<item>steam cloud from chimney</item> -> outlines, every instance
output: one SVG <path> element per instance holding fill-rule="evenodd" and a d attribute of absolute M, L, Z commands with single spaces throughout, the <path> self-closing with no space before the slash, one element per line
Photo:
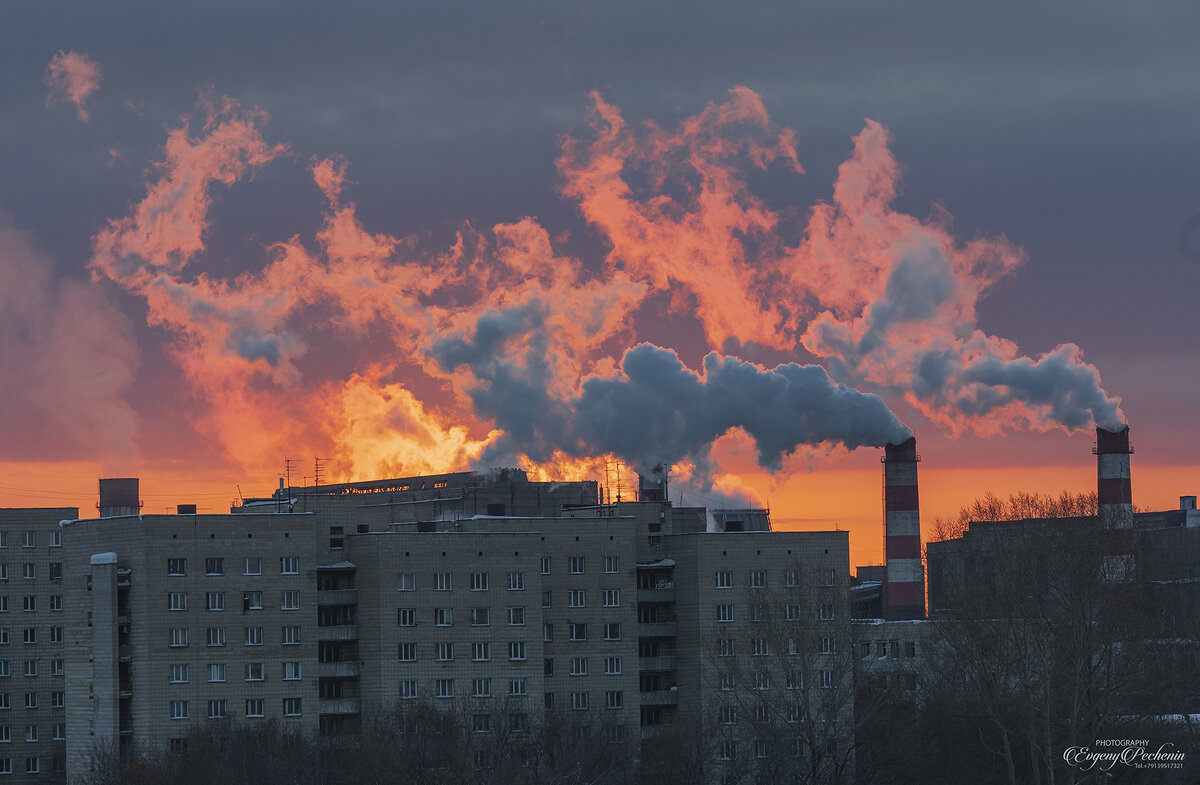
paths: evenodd
<path fill-rule="evenodd" d="M 94 236 L 91 269 L 146 300 L 148 321 L 170 335 L 172 356 L 209 406 L 196 422 L 247 468 L 274 466 L 279 456 L 303 448 L 332 458 L 330 472 L 348 476 L 460 469 L 510 456 L 586 470 L 586 461 L 611 452 L 641 466 L 684 459 L 704 466 L 714 441 L 731 430 L 752 439 L 761 466 L 777 471 L 800 445 L 879 446 L 911 435 L 884 400 L 900 401 L 949 432 L 993 433 L 1008 427 L 1075 430 L 1122 420 L 1118 399 L 1102 390 L 1098 372 L 1071 343 L 1036 358 L 1023 356 L 1013 342 L 980 331 L 975 306 L 986 290 L 1024 260 L 1004 237 L 959 241 L 944 216 L 923 221 L 892 209 L 899 178 L 884 126 L 868 120 L 834 185 L 832 200 L 815 205 L 801 223 L 750 192 L 745 169 L 784 166 L 800 174 L 794 132 L 774 126 L 757 94 L 741 86 L 673 129 L 627 125 L 616 107 L 594 93 L 589 130 L 565 139 L 558 162 L 563 192 L 608 246 L 598 265 L 565 255 L 540 221 L 528 216 L 482 229 L 464 222 L 448 247 L 427 250 L 428 242 L 369 231 L 346 196 L 348 162 L 336 156 L 311 163 L 311 176 L 328 207 L 313 237 L 280 239 L 233 276 L 204 263 L 213 195 L 285 156 L 288 147 L 263 139 L 266 113 L 226 99 L 202 101 L 199 122 L 186 119 L 171 131 L 141 200 Z M 664 308 L 696 319 L 711 349 L 698 373 L 637 327 Z M 733 356 L 748 343 L 787 359 L 806 351 L 822 365 L 783 362 L 770 369 Z"/>

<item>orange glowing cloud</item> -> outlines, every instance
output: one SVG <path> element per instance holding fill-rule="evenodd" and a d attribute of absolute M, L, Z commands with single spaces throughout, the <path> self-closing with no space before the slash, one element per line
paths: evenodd
<path fill-rule="evenodd" d="M 46 69 L 45 82 L 50 90 L 47 100 L 47 106 L 67 100 L 75 106 L 78 118 L 85 123 L 91 119 L 85 108 L 86 99 L 98 89 L 101 78 L 101 70 L 98 64 L 87 55 L 71 51 L 65 52 L 60 50 L 50 61 Z"/>

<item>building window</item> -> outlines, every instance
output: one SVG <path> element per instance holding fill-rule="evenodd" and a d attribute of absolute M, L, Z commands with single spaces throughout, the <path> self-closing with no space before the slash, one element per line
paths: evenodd
<path fill-rule="evenodd" d="M 397 608 L 397 625 L 401 627 L 411 627 L 416 625 L 415 618 L 415 608 Z"/>
<path fill-rule="evenodd" d="M 541 604 L 543 608 L 550 608 L 552 598 L 551 591 L 547 590 L 542 592 L 542 599 Z"/>
<path fill-rule="evenodd" d="M 226 642 L 225 628 L 221 627 L 215 628 L 207 628 L 207 645 L 211 647 L 217 647 L 224 646 Z"/>
<path fill-rule="evenodd" d="M 438 661 L 454 661 L 454 644 L 449 642 L 437 643 L 437 657 Z"/>
<path fill-rule="evenodd" d="M 415 573 L 399 573 L 398 590 L 401 591 L 415 591 L 416 589 Z"/>
<path fill-rule="evenodd" d="M 622 657 L 605 657 L 605 675 L 620 675 L 622 672 Z"/>
<path fill-rule="evenodd" d="M 473 717 L 472 728 L 475 733 L 489 733 L 493 730 L 492 721 L 492 714 L 475 714 Z"/>
<path fill-rule="evenodd" d="M 245 634 L 244 645 L 249 646 L 259 646 L 263 645 L 263 627 L 245 627 Z"/>
<path fill-rule="evenodd" d="M 491 697 L 491 678 L 477 678 L 473 680 L 473 697 L 480 698 L 487 698 Z"/>
<path fill-rule="evenodd" d="M 587 710 L 589 707 L 589 693 L 585 692 L 570 692 L 571 708 L 574 710 Z"/>
<path fill-rule="evenodd" d="M 570 635 L 570 640 L 575 641 L 587 641 L 587 627 L 586 623 L 572 623 L 569 625 Z"/>
<path fill-rule="evenodd" d="M 207 702 L 208 710 L 208 719 L 222 719 L 226 717 L 226 700 L 210 700 Z"/>
<path fill-rule="evenodd" d="M 760 622 L 765 620 L 765 609 L 763 604 L 759 602 L 752 602 L 749 607 L 749 617 L 751 622 Z"/>
<path fill-rule="evenodd" d="M 737 712 L 732 706 L 722 706 L 719 710 L 719 723 L 723 725 L 732 725 L 736 724 Z"/>
<path fill-rule="evenodd" d="M 574 574 L 585 574 L 585 558 L 581 556 L 577 557 L 569 557 L 569 573 Z"/>
<path fill-rule="evenodd" d="M 436 682 L 436 696 L 439 698 L 454 698 L 454 679 L 438 679 Z"/>
<path fill-rule="evenodd" d="M 55 612 L 61 612 L 63 609 L 63 595 L 50 595 L 49 599 L 50 601 L 50 611 Z"/>
<path fill-rule="evenodd" d="M 61 547 L 61 531 L 54 530 L 49 533 L 49 547 Z"/>
<path fill-rule="evenodd" d="M 525 589 L 524 576 L 524 572 L 509 572 L 507 576 L 507 589 L 510 591 L 519 591 Z"/>
<path fill-rule="evenodd" d="M 403 642 L 398 644 L 398 660 L 404 662 L 413 662 L 417 660 L 417 650 L 416 643 L 412 642 Z"/>
<path fill-rule="evenodd" d="M 299 574 L 298 563 L 298 557 L 294 556 L 286 556 L 280 557 L 281 567 L 280 574 Z"/>
<path fill-rule="evenodd" d="M 189 715 L 189 702 L 185 700 L 170 701 L 170 717 L 174 720 L 188 719 Z"/>
<path fill-rule="evenodd" d="M 528 713 L 513 713 L 509 715 L 509 727 L 511 732 L 518 733 L 528 732 L 529 728 L 528 717 Z"/>
<path fill-rule="evenodd" d="M 621 640 L 621 624 L 618 622 L 609 622 L 604 625 L 605 632 L 604 636 L 605 640 Z"/>
<path fill-rule="evenodd" d="M 510 607 L 508 610 L 508 624 L 511 626 L 525 626 L 525 611 L 524 607 Z"/>
<path fill-rule="evenodd" d="M 620 589 L 604 589 L 604 607 L 620 607 Z"/>
<path fill-rule="evenodd" d="M 612 710 L 618 710 L 623 708 L 623 691 L 606 691 L 606 708 Z"/>
<path fill-rule="evenodd" d="M 754 675 L 754 690 L 765 690 L 769 689 L 770 685 L 769 675 L 764 672 L 756 672 Z"/>
<path fill-rule="evenodd" d="M 64 661 L 61 659 L 54 659 L 51 661 L 52 665 L 52 676 L 60 676 L 64 675 Z"/>
<path fill-rule="evenodd" d="M 736 741 L 724 741 L 721 746 L 721 760 L 737 760 L 737 745 Z"/>
<path fill-rule="evenodd" d="M 752 639 L 752 648 L 751 652 L 752 656 L 769 656 L 769 650 L 768 641 L 765 639 Z"/>
<path fill-rule="evenodd" d="M 735 640 L 731 638 L 723 638 L 717 640 L 717 652 L 719 657 L 730 657 L 735 656 Z"/>
<path fill-rule="evenodd" d="M 730 604 L 722 604 L 716 606 L 716 620 L 719 622 L 734 622 L 734 606 Z"/>
<path fill-rule="evenodd" d="M 247 699 L 245 702 L 245 716 L 248 718 L 256 718 L 264 716 L 264 700 L 260 698 L 258 699 Z"/>
<path fill-rule="evenodd" d="M 554 676 L 554 662 L 553 658 L 544 658 L 544 676 Z"/>
<path fill-rule="evenodd" d="M 36 580 L 36 563 L 23 563 L 23 578 L 26 580 Z"/>
<path fill-rule="evenodd" d="M 543 623 L 543 642 L 553 642 L 553 623 Z"/>
<path fill-rule="evenodd" d="M 301 644 L 301 626 L 285 626 L 281 628 L 281 641 L 282 645 L 294 645 Z"/>
<path fill-rule="evenodd" d="M 0 775 L 12 774 L 12 763 L 11 758 L 0 758 Z"/>
<path fill-rule="evenodd" d="M 300 594 L 299 590 L 284 590 L 281 594 L 281 610 L 300 610 Z"/>
<path fill-rule="evenodd" d="M 36 596 L 31 595 L 23 597 L 23 610 L 26 612 L 36 612 L 37 608 L 36 600 Z M 185 609 L 186 611 L 186 600 L 184 600 Z"/>
<path fill-rule="evenodd" d="M 797 588 L 800 584 L 799 571 L 794 569 L 784 571 L 784 585 L 788 588 Z"/>
<path fill-rule="evenodd" d="M 243 610 L 263 610 L 263 591 L 250 591 L 243 594 Z"/>
<path fill-rule="evenodd" d="M 484 572 L 476 572 L 471 574 L 471 591 L 487 591 L 489 587 L 488 584 L 488 573 Z"/>
<path fill-rule="evenodd" d="M 27 677 L 37 677 L 37 660 L 26 660 L 24 663 L 24 675 Z"/>
<path fill-rule="evenodd" d="M 188 632 L 187 628 L 170 628 L 170 646 L 175 647 L 186 647 L 188 644 Z M 26 629 L 26 643 L 36 643 L 36 630 Z"/>
<path fill-rule="evenodd" d="M 915 642 L 911 641 L 907 641 L 905 644 L 905 657 L 910 659 L 916 657 L 916 649 Z"/>
<path fill-rule="evenodd" d="M 540 571 L 542 575 L 547 575 L 551 574 L 551 557 L 541 557 L 541 569 Z"/>
<path fill-rule="evenodd" d="M 10 701 L 8 693 L 0 693 L 0 709 L 6 710 L 11 708 Z"/>
<path fill-rule="evenodd" d="M 227 669 L 225 663 L 210 663 L 208 666 L 208 681 L 212 683 L 222 683 L 226 681 L 227 677 Z"/>
<path fill-rule="evenodd" d="M 490 642 L 474 642 L 472 645 L 472 660 L 477 662 L 484 661 L 490 661 Z"/>
<path fill-rule="evenodd" d="M 170 664 L 170 683 L 187 683 L 189 680 L 189 666 L 186 664 Z"/>
<path fill-rule="evenodd" d="M 823 603 L 819 609 L 819 618 L 822 620 L 831 620 L 835 618 L 833 603 Z"/>
<path fill-rule="evenodd" d="M 570 608 L 581 608 L 586 607 L 586 590 L 571 590 L 569 593 L 569 602 L 568 604 Z"/>
<path fill-rule="evenodd" d="M 514 678 L 510 680 L 509 695 L 516 696 L 522 696 L 527 694 L 526 689 L 526 679 L 522 678 Z"/>
<path fill-rule="evenodd" d="M 246 663 L 244 671 L 245 675 L 244 680 L 248 682 L 253 681 L 261 681 L 265 679 L 264 663 L 259 662 L 257 663 Z"/>
<path fill-rule="evenodd" d="M 436 608 L 434 614 L 435 626 L 453 626 L 453 613 L 451 608 Z"/>
<path fill-rule="evenodd" d="M 828 655 L 836 653 L 836 643 L 834 638 L 830 637 L 822 637 L 820 650 L 821 654 Z"/>
<path fill-rule="evenodd" d="M 823 586 L 834 586 L 836 578 L 836 569 L 830 568 L 823 571 Z"/>
<path fill-rule="evenodd" d="M 211 611 L 224 611 L 224 592 L 206 592 L 206 610 Z"/>
<path fill-rule="evenodd" d="M 823 688 L 832 688 L 833 684 L 832 673 L 830 670 L 822 670 L 820 677 L 820 686 Z"/>
<path fill-rule="evenodd" d="M 436 591 L 452 591 L 452 573 L 439 573 L 441 572 L 435 574 L 435 585 L 434 587 Z"/>
<path fill-rule="evenodd" d="M 217 557 L 209 557 L 205 559 L 205 569 L 206 575 L 223 575 L 223 558 Z"/>
<path fill-rule="evenodd" d="M 485 607 L 471 609 L 471 622 L 472 626 L 490 626 L 490 609 Z"/>
<path fill-rule="evenodd" d="M 764 759 L 769 757 L 770 746 L 768 742 L 764 740 L 758 740 L 754 741 L 755 755 L 756 758 Z"/>
<path fill-rule="evenodd" d="M 718 589 L 731 589 L 733 584 L 732 581 L 732 571 L 717 571 L 715 574 L 715 587 Z"/>
<path fill-rule="evenodd" d="M 167 572 L 168 576 L 181 576 L 186 575 L 186 558 L 168 558 L 167 563 Z"/>
<path fill-rule="evenodd" d="M 767 585 L 766 572 L 762 570 L 756 570 L 750 572 L 749 580 L 751 589 L 759 589 L 766 588 Z"/>
<path fill-rule="evenodd" d="M 8 597 L 5 595 L 0 595 L 0 612 L 8 612 Z"/>
<path fill-rule="evenodd" d="M 620 556 L 606 556 L 604 560 L 604 572 L 612 574 L 619 573 L 620 569 Z"/>
<path fill-rule="evenodd" d="M 261 557 L 244 557 L 244 575 L 261 575 Z"/>
<path fill-rule="evenodd" d="M 791 690 L 803 689 L 803 671 L 793 671 L 789 670 L 786 675 L 786 689 Z"/>
<path fill-rule="evenodd" d="M 32 548 L 36 547 L 36 532 L 30 531 L 23 532 L 23 547 L 28 548 Z"/>
<path fill-rule="evenodd" d="M 799 621 L 801 618 L 801 606 L 798 604 L 787 604 L 785 607 L 785 617 L 787 621 Z"/>
<path fill-rule="evenodd" d="M 8 568 L 7 564 L 0 564 L 0 581 L 8 581 Z"/>
<path fill-rule="evenodd" d="M 588 658 L 578 657 L 571 659 L 571 663 L 570 676 L 586 676 L 588 673 Z"/>
<path fill-rule="evenodd" d="M 282 708 L 284 716 L 301 716 L 302 699 L 298 697 L 282 698 Z"/>
<path fill-rule="evenodd" d="M 0 661 L 0 677 L 10 677 L 10 666 L 9 661 Z"/>
<path fill-rule="evenodd" d="M 402 699 L 414 699 L 418 698 L 417 683 L 416 679 L 404 679 L 399 681 L 399 697 Z"/>
<path fill-rule="evenodd" d="M 52 562 L 48 564 L 48 576 L 50 581 L 61 581 L 63 576 L 62 571 L 62 562 Z"/>

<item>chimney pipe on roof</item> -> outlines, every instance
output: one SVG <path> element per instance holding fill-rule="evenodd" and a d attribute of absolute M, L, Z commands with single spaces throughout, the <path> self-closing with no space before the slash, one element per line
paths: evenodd
<path fill-rule="evenodd" d="M 923 619 L 925 615 L 924 575 L 921 560 L 921 542 L 917 464 L 920 459 L 916 451 L 914 436 L 901 443 L 886 445 L 883 459 L 884 489 L 884 524 L 886 573 L 883 596 L 883 615 L 886 620 L 904 620 Z"/>

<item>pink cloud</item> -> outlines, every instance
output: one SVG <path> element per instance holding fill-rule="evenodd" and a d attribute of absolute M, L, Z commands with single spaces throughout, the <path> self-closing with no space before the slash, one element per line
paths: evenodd
<path fill-rule="evenodd" d="M 64 101 L 68 101 L 75 105 L 79 119 L 84 122 L 88 122 L 90 117 L 84 105 L 88 97 L 98 89 L 101 78 L 101 70 L 98 64 L 87 55 L 72 51 L 66 52 L 60 50 L 50 61 L 46 71 L 45 82 L 51 90 L 47 98 L 47 106 Z"/>

